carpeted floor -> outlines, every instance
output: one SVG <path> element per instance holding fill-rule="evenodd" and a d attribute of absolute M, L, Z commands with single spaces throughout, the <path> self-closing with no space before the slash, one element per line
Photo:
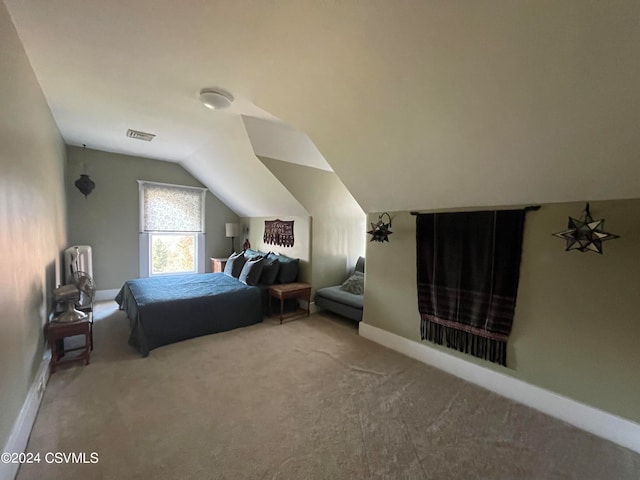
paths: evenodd
<path fill-rule="evenodd" d="M 94 331 L 95 345 L 91 365 L 63 368 L 51 376 L 28 446 L 28 452 L 83 452 L 98 463 L 23 465 L 18 473 L 18 480 L 43 479 L 163 480 L 186 479 L 332 479 L 492 479 L 640 479 L 640 455 L 606 441 L 379 346 L 358 336 L 356 325 L 333 316 L 318 314 L 293 320 L 281 326 L 274 321 L 159 348 L 143 359 L 127 345 L 127 320 L 112 302 L 98 304 Z"/>

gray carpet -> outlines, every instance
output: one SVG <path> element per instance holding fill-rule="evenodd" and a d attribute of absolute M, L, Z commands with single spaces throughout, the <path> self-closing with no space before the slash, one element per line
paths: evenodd
<path fill-rule="evenodd" d="M 95 345 L 91 365 L 63 368 L 51 376 L 28 446 L 29 452 L 81 452 L 98 454 L 97 464 L 27 464 L 20 469 L 17 479 L 156 479 L 466 479 L 640 479 L 640 455 L 606 441 L 379 346 L 358 336 L 355 324 L 327 315 L 317 314 L 279 325 L 274 321 L 155 349 L 148 358 L 142 358 L 127 345 L 127 321 L 112 303 L 101 303 L 96 310 Z"/>

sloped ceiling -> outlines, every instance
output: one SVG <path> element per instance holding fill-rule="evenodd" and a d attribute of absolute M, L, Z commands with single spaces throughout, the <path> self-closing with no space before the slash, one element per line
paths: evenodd
<path fill-rule="evenodd" d="M 208 136 L 209 142 L 181 162 L 184 168 L 190 172 L 195 178 L 207 180 L 207 186 L 228 206 L 240 216 L 253 217 L 276 215 L 310 215 L 298 201 L 277 179 L 255 155 L 240 116 L 237 115 L 223 118 L 218 122 L 211 124 L 211 131 Z"/>
<path fill-rule="evenodd" d="M 210 178 L 224 162 L 233 164 L 237 152 L 248 148 L 228 145 L 219 150 L 220 142 L 251 141 L 251 134 L 221 135 L 212 130 L 224 127 L 238 133 L 237 117 L 281 122 L 306 134 L 365 211 L 395 210 L 640 197 L 640 27 L 640 1 L 586 2 L 582 0 L 545 1 L 362 1 L 322 2 L 313 0 L 163 1 L 5 0 L 65 140 L 72 144 L 181 162 L 213 190 L 221 187 Z M 197 101 L 198 90 L 213 86 L 224 87 L 236 98 L 230 111 L 207 111 Z M 269 209 L 269 195 L 237 195 L 236 211 L 258 216 Z M 123 137 L 128 127 L 158 134 L 150 145 Z M 282 191 L 273 194 L 276 203 L 290 203 Z M 239 187 L 240 175 L 228 184 Z M 245 122 L 245 131 L 251 132 L 251 120 Z"/>

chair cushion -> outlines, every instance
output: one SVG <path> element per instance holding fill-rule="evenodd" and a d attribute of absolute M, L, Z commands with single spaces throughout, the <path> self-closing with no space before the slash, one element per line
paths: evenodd
<path fill-rule="evenodd" d="M 323 297 L 333 301 L 348 305 L 355 308 L 362 309 L 364 297 L 363 295 L 357 295 L 347 292 L 341 288 L 341 286 L 324 287 L 316 291 L 316 296 Z"/>

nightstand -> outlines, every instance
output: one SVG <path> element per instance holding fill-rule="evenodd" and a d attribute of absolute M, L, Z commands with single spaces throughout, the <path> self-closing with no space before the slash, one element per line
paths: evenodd
<path fill-rule="evenodd" d="M 286 284 L 278 284 L 270 286 L 270 296 L 275 298 L 280 299 L 280 323 L 281 325 L 284 319 L 299 315 L 305 313 L 308 317 L 310 314 L 310 307 L 311 285 L 304 283 L 290 283 Z M 284 300 L 290 298 L 300 299 L 307 301 L 307 309 L 297 309 L 296 311 L 285 316 L 283 312 L 284 306 Z M 271 312 L 271 301 L 270 304 L 270 314 Z"/>
<path fill-rule="evenodd" d="M 211 271 L 214 273 L 224 272 L 224 269 L 226 265 L 228 258 L 210 258 L 211 266 Z"/>
<path fill-rule="evenodd" d="M 90 360 L 90 350 L 92 347 L 92 312 L 88 312 L 88 318 L 74 322 L 59 323 L 54 320 L 47 324 L 47 337 L 51 349 L 50 372 L 54 373 L 58 365 L 74 362 L 83 361 L 85 365 L 88 365 Z M 83 335 L 85 337 L 83 346 L 66 349 L 64 347 L 64 338 Z M 79 352 L 72 355 L 68 355 L 72 352 Z"/>

